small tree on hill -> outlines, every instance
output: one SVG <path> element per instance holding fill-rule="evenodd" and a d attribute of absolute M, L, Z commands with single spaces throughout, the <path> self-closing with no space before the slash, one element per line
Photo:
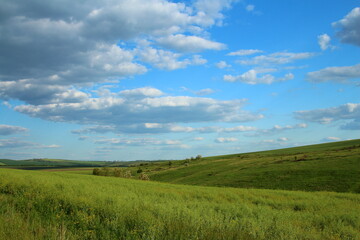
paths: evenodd
<path fill-rule="evenodd" d="M 150 180 L 149 176 L 147 174 L 143 173 L 141 173 L 139 177 L 140 180 L 145 180 L 146 181 Z"/>

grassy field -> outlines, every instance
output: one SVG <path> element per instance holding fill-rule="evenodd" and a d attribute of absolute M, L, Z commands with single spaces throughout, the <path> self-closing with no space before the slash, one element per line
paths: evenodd
<path fill-rule="evenodd" d="M 108 177 L 91 176 L 58 172 L 30 171 L 7 169 L 0 169 L 0 239 L 152 239 L 302 239 L 360 239 L 360 195 L 347 193 L 311 192 L 225 188 L 181 185 Z"/>
<path fill-rule="evenodd" d="M 279 189 L 313 191 L 327 191 L 360 193 L 360 140 L 349 141 L 330 143 L 285 149 L 250 153 L 228 155 L 203 158 L 201 160 L 187 161 L 172 161 L 170 165 L 168 162 L 154 163 L 146 165 L 133 167 L 133 172 L 139 168 L 149 175 L 151 180 L 184 184 L 210 186 L 220 186 L 246 188 Z"/>

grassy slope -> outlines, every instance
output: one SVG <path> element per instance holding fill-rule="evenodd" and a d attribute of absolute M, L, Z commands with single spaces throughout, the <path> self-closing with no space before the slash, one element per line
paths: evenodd
<path fill-rule="evenodd" d="M 221 186 L 249 188 L 283 189 L 292 190 L 321 191 L 352 192 L 360 193 L 360 140 L 347 141 L 269 151 L 241 154 L 228 155 L 204 158 L 201 160 L 192 162 L 186 167 L 177 163 L 174 164 L 170 167 L 164 163 L 156 165 L 145 170 L 150 174 L 152 180 L 175 183 L 212 186 Z"/>
<path fill-rule="evenodd" d="M 140 239 L 286 239 L 360 239 L 360 195 L 345 193 L 329 193 L 323 192 L 313 193 L 272 190 L 264 190 L 206 187 L 147 182 L 117 178 L 48 172 L 14 170 L 10 169 L 0 169 L 0 239 Z"/>

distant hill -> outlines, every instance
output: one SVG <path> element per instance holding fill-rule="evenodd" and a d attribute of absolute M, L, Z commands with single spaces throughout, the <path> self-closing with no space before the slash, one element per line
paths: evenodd
<path fill-rule="evenodd" d="M 201 160 L 173 162 L 171 164 L 165 163 L 159 163 L 144 169 L 150 175 L 151 180 L 182 184 L 244 188 L 282 189 L 291 190 L 318 191 L 355 192 L 360 193 L 360 140 L 344 141 L 276 150 L 219 156 L 203 158 Z"/>

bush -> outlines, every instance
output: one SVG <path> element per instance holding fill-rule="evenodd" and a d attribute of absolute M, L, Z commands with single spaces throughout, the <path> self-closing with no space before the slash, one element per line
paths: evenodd
<path fill-rule="evenodd" d="M 150 180 L 149 176 L 147 174 L 143 173 L 141 173 L 139 177 L 140 180 L 145 180 L 146 181 Z"/>
<path fill-rule="evenodd" d="M 93 175 L 100 175 L 100 171 L 101 172 L 99 168 L 94 168 L 93 171 Z"/>
<path fill-rule="evenodd" d="M 142 173 L 143 171 L 143 170 L 139 168 L 137 171 L 137 173 Z"/>

